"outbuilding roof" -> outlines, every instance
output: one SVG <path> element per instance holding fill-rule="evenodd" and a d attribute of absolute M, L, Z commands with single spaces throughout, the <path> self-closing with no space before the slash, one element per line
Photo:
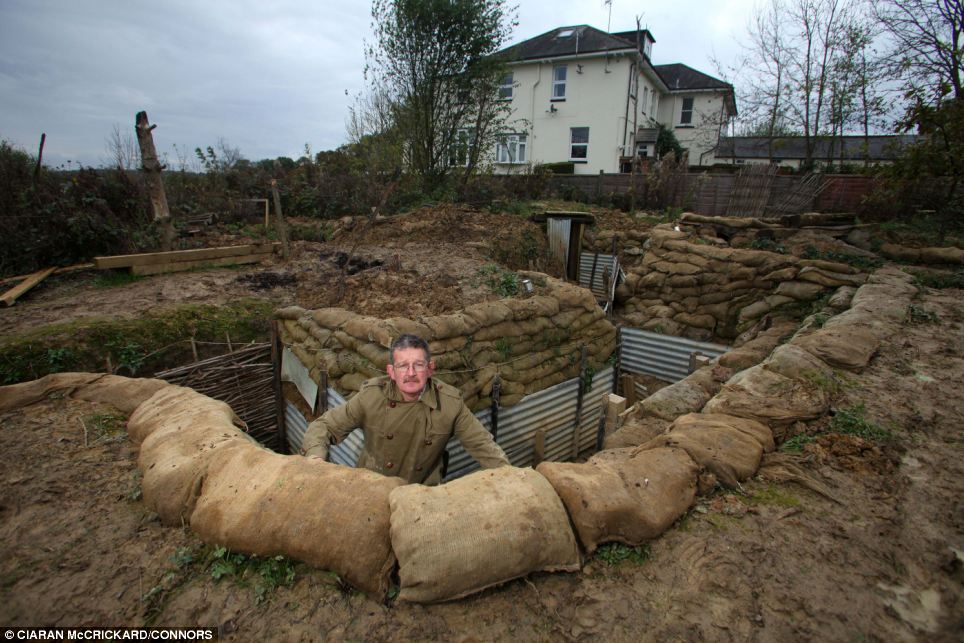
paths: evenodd
<path fill-rule="evenodd" d="M 843 159 L 853 161 L 872 160 L 895 160 L 902 152 L 902 147 L 922 141 L 924 137 L 915 135 L 879 135 L 869 136 L 820 137 L 815 142 L 813 158 L 818 161 L 829 158 L 836 160 L 841 159 L 841 144 Z M 770 159 L 770 139 L 766 137 L 728 137 L 720 140 L 715 156 L 721 158 Z M 800 135 L 773 138 L 772 158 L 778 159 L 802 160 L 806 158 L 806 139 Z"/>

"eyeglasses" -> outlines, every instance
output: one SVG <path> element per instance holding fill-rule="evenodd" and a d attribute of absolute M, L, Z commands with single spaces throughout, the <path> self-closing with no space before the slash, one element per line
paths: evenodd
<path fill-rule="evenodd" d="M 394 369 L 403 372 L 407 372 L 410 368 L 419 373 L 425 372 L 428 368 L 428 363 L 424 361 L 418 361 L 410 363 L 403 363 L 393 364 Z"/>

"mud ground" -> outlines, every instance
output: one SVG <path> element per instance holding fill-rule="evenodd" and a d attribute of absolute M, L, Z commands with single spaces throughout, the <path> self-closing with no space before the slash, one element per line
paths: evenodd
<path fill-rule="evenodd" d="M 224 566 L 224 553 L 203 544 L 186 529 L 163 527 L 140 500 L 135 452 L 113 410 L 67 399 L 54 399 L 0 415 L 0 625 L 76 626 L 97 625 L 218 626 L 225 640 L 446 640 L 783 641 L 787 640 L 960 641 L 964 635 L 964 509 L 963 381 L 964 377 L 964 292 L 931 290 L 915 303 L 919 312 L 882 349 L 865 373 L 843 376 L 833 404 L 837 412 L 864 404 L 866 420 L 877 429 L 874 439 L 831 433 L 829 418 L 794 428 L 811 439 L 799 451 L 782 454 L 830 489 L 834 501 L 793 483 L 752 479 L 740 493 L 719 490 L 703 499 L 664 535 L 645 548 L 597 553 L 578 574 L 536 574 L 455 602 L 425 606 L 380 602 L 343 586 L 332 574 L 298 564 L 266 579 L 250 568 Z M 231 297 L 214 282 L 207 296 Z"/>

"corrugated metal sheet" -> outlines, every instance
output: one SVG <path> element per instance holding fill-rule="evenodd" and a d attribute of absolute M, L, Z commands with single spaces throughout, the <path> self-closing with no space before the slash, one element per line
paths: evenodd
<path fill-rule="evenodd" d="M 620 281 L 625 280 L 625 274 L 618 262 L 618 257 L 609 254 L 581 253 L 579 279 L 580 286 L 590 289 L 599 300 L 605 300 L 613 295 L 616 287 Z M 607 268 L 610 276 L 610 287 L 608 293 L 605 287 L 604 274 Z M 593 273 L 593 263 L 595 259 L 596 265 L 595 275 Z M 612 275 L 617 275 L 616 279 L 612 279 Z M 592 277 L 592 283 L 589 282 Z"/>
<path fill-rule="evenodd" d="M 498 442 L 514 466 L 527 466 L 533 463 L 533 437 L 540 428 L 545 431 L 545 460 L 563 461 L 571 459 L 577 400 L 578 379 L 572 379 L 524 398 L 516 405 L 500 410 Z M 611 366 L 594 375 L 590 390 L 585 394 L 579 426 L 579 449 L 581 453 L 594 448 L 599 420 L 601 397 L 612 390 L 614 372 Z M 447 446 L 450 456 L 447 480 L 459 477 L 478 469 L 479 465 L 465 450 L 456 438 L 452 438 Z M 361 430 L 356 430 L 343 442 L 330 450 L 331 462 L 354 466 L 363 448 L 363 438 Z M 293 404 L 286 403 L 287 429 L 292 452 L 297 453 L 300 449 L 306 428 L 306 420 Z M 334 389 L 328 388 L 329 409 L 346 402 Z M 487 409 L 475 414 L 486 429 L 491 431 L 491 411 Z"/>
<path fill-rule="evenodd" d="M 676 382 L 686 377 L 689 373 L 690 357 L 695 351 L 714 359 L 729 350 L 727 346 L 703 342 L 631 328 L 622 327 L 620 331 L 621 335 L 620 363 L 623 370 L 633 373 L 650 375 L 669 382 Z"/>
<path fill-rule="evenodd" d="M 550 258 L 560 260 L 564 268 L 563 274 L 568 274 L 568 264 L 569 248 L 571 233 L 571 220 L 567 218 L 547 218 L 547 230 Z"/>

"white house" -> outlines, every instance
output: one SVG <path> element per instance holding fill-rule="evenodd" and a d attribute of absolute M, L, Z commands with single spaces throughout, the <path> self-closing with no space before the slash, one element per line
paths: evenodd
<path fill-rule="evenodd" d="M 652 65 L 650 59 L 654 39 L 648 30 L 607 33 L 586 25 L 558 28 L 500 51 L 507 60 L 510 69 L 499 90 L 499 97 L 512 103 L 505 134 L 495 153 L 496 172 L 505 173 L 520 171 L 531 164 L 573 162 L 576 174 L 616 173 L 626 169 L 634 153 L 652 158 L 659 124 L 672 129 L 689 155 L 690 164 L 712 164 L 722 130 L 736 113 L 733 86 L 681 64 Z"/>

